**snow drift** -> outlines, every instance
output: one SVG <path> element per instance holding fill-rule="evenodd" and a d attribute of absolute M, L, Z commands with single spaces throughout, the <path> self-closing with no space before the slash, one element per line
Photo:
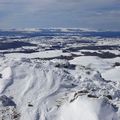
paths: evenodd
<path fill-rule="evenodd" d="M 72 102 L 70 103 L 71 102 L 66 102 L 60 109 L 59 113 L 58 118 L 57 120 L 118 120 L 116 113 L 117 109 L 106 100 L 108 99 L 102 98 L 100 99 L 90 98 L 83 96 L 81 96 L 79 97 Z"/>
<path fill-rule="evenodd" d="M 4 70 L 0 72 L 1 76 L 0 81 L 0 93 L 2 93 L 5 89 L 6 88 L 11 84 L 12 84 L 13 80 L 12 82 L 12 71 L 10 67 L 7 67 L 3 69 Z"/>

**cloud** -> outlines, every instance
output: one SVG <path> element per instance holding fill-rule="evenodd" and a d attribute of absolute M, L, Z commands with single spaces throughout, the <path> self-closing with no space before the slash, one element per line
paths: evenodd
<path fill-rule="evenodd" d="M 110 28 L 116 27 L 118 29 L 117 25 L 116 25 L 120 19 L 119 15 L 120 11 L 119 5 L 120 7 L 120 1 L 118 0 L 0 0 L 0 27 L 49 27 L 49 26 L 54 27 L 58 26 L 61 27 L 81 27 L 81 26 L 98 28 L 103 27 L 104 30 L 108 27 L 104 24 L 107 24 L 108 26 L 114 26 Z M 112 25 L 108 25 L 110 24 L 112 24 Z M 102 26 L 103 23 L 104 25 Z"/>

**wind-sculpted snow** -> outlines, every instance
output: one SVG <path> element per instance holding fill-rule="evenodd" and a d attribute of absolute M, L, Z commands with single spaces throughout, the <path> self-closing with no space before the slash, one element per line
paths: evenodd
<path fill-rule="evenodd" d="M 47 101 L 46 100 L 50 97 L 54 96 L 54 94 L 59 93 L 59 89 L 64 88 L 67 92 L 67 88 L 72 88 L 71 82 L 72 84 L 73 77 L 66 73 L 64 71 L 54 67 L 48 63 L 46 63 L 38 62 L 38 63 L 27 60 L 25 62 L 25 60 L 23 61 L 13 61 L 9 63 L 8 62 L 8 66 L 11 66 L 13 74 L 12 78 L 14 82 L 10 85 L 12 86 L 8 86 L 8 83 L 4 85 L 6 87 L 8 87 L 4 94 L 8 94 L 8 92 L 10 96 L 14 97 L 15 100 L 18 108 L 21 110 L 21 120 L 26 119 L 35 119 L 38 110 L 39 113 L 38 113 L 40 116 L 40 112 L 43 111 L 45 106 L 42 108 L 41 106 L 45 105 Z M 4 78 L 5 70 L 6 70 L 6 74 L 9 74 L 7 70 L 6 69 L 8 69 L 9 70 L 7 67 L 2 74 Z M 29 107 L 29 103 L 33 105 L 33 108 Z M 3 86 L 2 83 L 0 87 L 2 87 Z M 7 80 L 9 79 L 6 76 Z M 70 81 L 70 83 L 67 82 Z"/>
<path fill-rule="evenodd" d="M 71 102 L 66 102 L 60 109 L 59 114 L 57 120 L 75 120 L 73 119 L 78 120 L 119 120 L 117 115 L 116 112 L 117 108 L 116 108 L 110 103 L 109 102 L 107 99 L 103 98 L 98 99 L 94 98 L 87 98 L 86 96 L 83 96 L 79 97 L 75 100 Z"/>
<path fill-rule="evenodd" d="M 13 83 L 12 76 L 12 71 L 11 67 L 7 67 L 3 69 L 0 73 L 0 93 L 2 93 L 7 87 Z"/>
<path fill-rule="evenodd" d="M 85 90 L 86 90 L 85 94 L 91 97 L 96 97 L 96 99 L 101 96 L 103 96 L 103 95 L 107 97 L 108 95 L 112 97 L 112 99 L 120 98 L 118 90 L 112 82 L 109 83 L 102 78 L 100 73 L 89 68 L 81 67 L 83 66 L 78 66 L 75 70 L 55 67 L 55 62 L 31 60 L 27 58 L 26 59 L 10 60 L 11 61 L 6 60 L 5 64 L 10 67 L 8 67 L 3 69 L 3 72 L 1 72 L 3 79 L 9 81 L 11 75 L 12 73 L 12 83 L 10 82 L 4 85 L 4 90 L 3 94 L 7 96 L 12 96 L 17 109 L 16 110 L 19 119 L 22 120 L 47 120 L 45 119 L 52 120 L 57 119 L 56 117 L 58 113 L 59 109 L 61 109 L 62 104 L 69 99 L 71 93 L 76 94 L 74 93 L 78 92 L 78 96 L 83 89 L 83 95 Z M 66 107 L 65 110 L 67 110 L 65 114 L 67 115 L 69 111 L 68 111 Z M 12 116 L 13 112 L 12 114 L 10 111 L 6 111 Z M 13 107 L 8 105 L 12 111 Z M 4 115 L 7 118 L 4 120 L 11 120 L 9 117 L 9 119 Z M 80 119 L 84 119 L 86 120 L 88 119 L 84 117 Z M 91 107 L 89 113 L 92 114 L 91 111 Z M 111 114 L 114 114 L 114 112 L 111 111 Z M 7 75 L 5 77 L 5 71 Z M 109 120 L 113 120 L 112 119 L 112 116 L 111 118 Z M 103 120 L 108 120 L 108 119 L 107 118 Z M 76 114 L 74 115 L 78 114 L 80 113 L 74 113 Z M 1 84 L 1 88 L 3 84 Z M 98 114 L 102 114 L 101 112 Z M 101 118 L 97 119 L 101 120 Z M 67 117 L 66 120 L 68 120 Z M 73 120 L 72 117 L 71 120 Z M 2 65 L 1 68 L 2 70 Z M 78 118 L 80 117 L 79 115 Z M 63 120 L 65 119 L 64 117 Z M 116 120 L 118 119 L 113 119 Z"/>

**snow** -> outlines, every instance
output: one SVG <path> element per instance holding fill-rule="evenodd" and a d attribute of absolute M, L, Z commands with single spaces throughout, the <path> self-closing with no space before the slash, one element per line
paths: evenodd
<path fill-rule="evenodd" d="M 71 32 L 66 28 L 60 28 L 61 32 Z"/>
<path fill-rule="evenodd" d="M 81 96 L 79 97 L 75 100 L 72 102 L 71 103 L 67 102 L 60 108 L 60 112 L 58 116 L 58 119 L 56 120 L 75 120 L 73 119 L 78 120 L 118 120 L 114 107 L 106 100 L 101 98 L 102 99 L 88 98 L 84 96 Z"/>
<path fill-rule="evenodd" d="M 63 56 L 71 56 L 71 54 L 69 53 L 63 53 L 62 50 L 47 50 L 49 51 L 45 51 L 37 52 L 29 54 L 21 53 L 17 53 L 7 54 L 6 57 L 11 58 L 15 58 L 19 59 L 24 58 L 42 58 L 40 59 L 49 58 L 53 58 Z"/>
<path fill-rule="evenodd" d="M 12 69 L 9 67 L 7 67 L 3 69 L 4 70 L 0 72 L 1 76 L 0 81 L 0 93 L 2 93 L 9 85 L 13 83 L 12 76 Z"/>
<path fill-rule="evenodd" d="M 9 91 L 5 91 L 4 94 L 9 94 L 10 96 L 14 96 L 14 100 L 16 101 L 17 107 L 21 113 L 21 120 L 25 120 L 27 119 L 32 120 L 36 119 L 36 116 L 40 114 L 46 106 L 44 102 L 46 102 L 47 98 L 48 98 L 57 91 L 57 93 L 61 85 L 63 80 L 63 83 L 66 78 L 67 80 L 67 74 L 66 74 L 62 71 L 50 65 L 49 62 L 45 63 L 40 62 L 38 63 L 33 62 L 33 63 L 26 60 L 27 61 L 15 61 L 13 60 L 9 63 L 10 62 L 6 63 L 9 64 L 12 66 L 12 71 L 14 76 L 12 76 L 13 81 L 15 81 L 6 89 Z M 10 69 L 6 68 L 2 73 L 6 74 L 5 73 L 9 74 L 10 70 Z M 32 104 L 34 109 L 30 109 L 28 106 L 29 102 Z M 4 81 L 8 79 L 10 75 L 8 75 L 4 77 Z M 6 84 L 4 85 L 3 83 L 4 87 Z M 7 85 L 8 87 L 8 82 Z M 38 114 L 37 112 L 38 110 Z"/>
<path fill-rule="evenodd" d="M 17 38 L 12 40 L 9 36 L 6 38 L 9 42 L 16 41 L 24 41 L 30 43 L 34 43 L 37 47 L 30 47 L 30 46 L 18 48 L 13 48 L 6 50 L 0 50 L 0 120 L 65 120 L 120 120 L 120 69 L 119 62 L 120 64 L 119 50 L 119 46 L 111 48 L 113 49 L 93 50 L 94 49 L 89 50 L 85 49 L 81 50 L 81 47 L 85 46 L 90 48 L 90 46 L 99 45 L 119 45 L 118 38 L 101 38 L 93 37 L 71 36 L 61 36 L 40 36 L 28 38 L 21 39 Z M 97 56 L 86 56 L 80 52 L 86 52 L 86 51 L 94 53 L 95 52 L 99 53 L 104 52 L 109 52 L 114 53 L 119 56 L 112 58 L 106 58 L 104 59 Z M 56 31 L 71 32 L 75 30 L 64 28 Z M 36 32 L 40 32 L 36 29 L 26 30 L 21 30 L 21 32 Z M 47 31 L 55 32 L 57 29 L 50 29 Z M 27 53 L 27 50 L 35 50 L 31 53 Z M 89 40 L 89 43 L 84 42 L 84 40 Z M 80 43 L 82 39 L 83 43 Z"/>
<path fill-rule="evenodd" d="M 34 32 L 41 32 L 41 30 L 36 28 L 26 28 L 22 29 L 19 29 L 19 31 L 24 32 L 29 32 L 27 33 Z"/>
<path fill-rule="evenodd" d="M 67 120 L 67 118 L 71 120 L 75 119 L 74 118 L 74 117 L 70 119 L 66 114 L 68 113 L 71 108 L 76 110 L 74 114 L 73 115 L 77 116 L 76 120 L 80 118 L 79 114 L 77 111 L 81 111 L 81 112 L 84 116 L 80 119 L 85 119 L 86 114 L 80 110 L 81 107 L 77 108 L 77 106 L 81 106 L 82 103 L 83 107 L 86 103 L 84 99 L 79 103 L 81 99 L 76 101 L 74 106 L 74 102 L 70 104 L 70 106 L 63 108 L 65 107 L 61 105 L 64 104 L 69 100 L 67 98 L 72 91 L 74 93 L 80 89 L 96 89 L 96 92 L 90 93 L 100 96 L 104 94 L 106 96 L 105 92 L 117 97 L 116 93 L 118 89 L 111 87 L 111 84 L 115 84 L 113 83 L 108 84 L 101 78 L 100 73 L 96 72 L 95 70 L 87 69 L 81 66 L 80 68 L 76 68 L 76 70 L 72 70 L 70 71 L 66 69 L 66 70 L 54 67 L 54 65 L 49 61 L 37 61 L 26 58 L 23 59 L 13 60 L 5 60 L 0 62 L 3 62 L 2 68 L 1 68 L 3 76 L 2 80 L 11 80 L 11 82 L 9 82 L 2 84 L 6 89 L 6 91 L 4 87 L 4 93 L 6 96 L 10 96 L 14 97 L 13 101 L 17 105 L 17 109 L 16 112 L 21 114 L 20 119 L 21 120 L 46 120 L 44 119 L 53 120 L 57 120 L 55 116 L 59 114 L 59 109 L 62 113 L 61 114 L 65 113 L 65 116 L 63 114 L 64 119 Z M 85 110 L 86 111 L 90 114 L 91 118 L 95 119 L 96 120 L 94 114 L 96 115 L 101 114 L 102 117 L 103 113 L 99 112 L 100 113 L 92 113 L 93 109 L 97 110 L 98 106 L 100 106 L 100 109 L 104 109 L 101 111 L 108 109 L 106 114 L 106 116 L 109 112 L 111 115 L 115 113 L 113 111 L 110 113 L 109 108 L 102 108 L 100 102 L 93 104 L 95 101 L 99 101 L 100 100 L 96 100 L 93 102 L 89 99 L 86 98 L 86 100 L 90 106 L 88 105 Z M 65 61 L 58 60 L 58 62 L 65 64 L 63 63 L 67 61 Z M 5 66 L 11 66 L 9 67 L 3 67 L 5 63 Z M 110 120 L 112 120 L 112 115 L 109 119 Z M 53 63 L 57 61 L 57 59 L 54 61 L 53 59 Z M 8 111 L 8 115 L 12 113 Z M 57 108 L 57 106 L 61 106 L 60 108 Z M 106 117 L 105 120 L 108 120 Z M 8 120 L 12 120 L 10 119 L 5 119 Z M 66 97 L 66 93 L 68 94 Z M 61 118 L 57 119 L 61 120 Z M 106 88 L 106 90 L 103 89 Z M 12 109 L 12 107 L 9 108 Z M 90 72 L 89 74 L 87 73 Z M 62 111 L 60 110 L 63 109 Z M 118 119 L 113 119 L 116 120 Z"/>
<path fill-rule="evenodd" d="M 112 53 L 116 55 L 120 55 L 120 51 L 118 50 L 102 50 L 102 52 L 108 52 Z"/>
<path fill-rule="evenodd" d="M 71 64 L 80 65 L 95 69 L 99 71 L 101 71 L 105 69 L 107 69 L 111 67 L 111 65 L 108 61 L 104 61 L 104 60 L 98 57 L 94 56 L 79 56 L 81 57 L 77 57 L 72 60 L 69 61 Z"/>
<path fill-rule="evenodd" d="M 120 83 L 120 66 L 118 67 L 116 67 L 109 70 L 103 73 L 102 72 L 102 77 L 107 80 L 116 81 L 116 82 L 119 81 Z"/>
<path fill-rule="evenodd" d="M 116 58 L 109 59 L 105 59 L 104 61 L 109 62 L 113 64 L 113 63 L 118 62 L 119 64 L 120 60 L 120 57 L 116 57 Z"/>

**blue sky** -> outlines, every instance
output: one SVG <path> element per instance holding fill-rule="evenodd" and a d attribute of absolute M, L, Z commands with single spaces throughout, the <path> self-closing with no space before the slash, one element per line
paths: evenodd
<path fill-rule="evenodd" d="M 70 27 L 77 28 L 81 27 L 84 28 L 96 29 L 107 30 L 120 30 L 120 0 L 0 0 L 0 28 L 37 28 L 58 27 L 67 27 L 72 28 Z"/>

